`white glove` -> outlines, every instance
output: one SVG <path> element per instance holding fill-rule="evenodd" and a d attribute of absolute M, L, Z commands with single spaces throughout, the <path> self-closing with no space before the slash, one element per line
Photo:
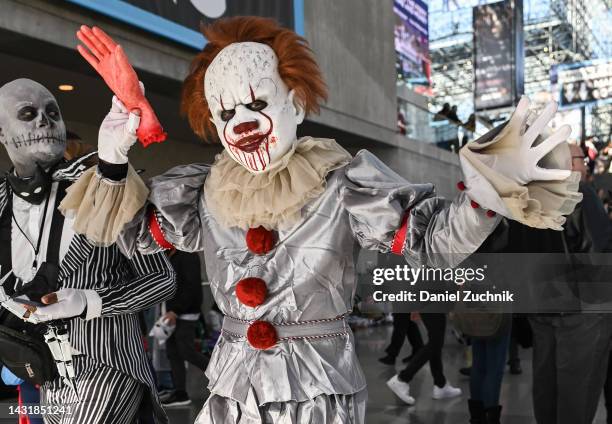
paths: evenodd
<path fill-rule="evenodd" d="M 100 127 L 98 139 L 98 157 L 104 161 L 113 164 L 124 164 L 128 162 L 128 152 L 131 147 L 137 140 L 136 132 L 140 123 L 140 119 L 139 112 L 132 112 L 128 111 L 124 104 L 115 96 L 113 96 L 111 109 L 104 119 Z M 140 88 L 144 94 L 144 85 L 140 82 Z"/>
<path fill-rule="evenodd" d="M 538 162 L 560 144 L 565 142 L 571 132 L 569 125 L 564 125 L 537 145 L 533 145 L 539 135 L 543 134 L 557 110 L 557 102 L 550 102 L 528 128 L 527 121 L 529 114 L 529 101 L 527 97 L 523 96 L 520 101 L 510 120 L 502 131 L 509 142 L 497 147 L 495 143 L 488 148 L 487 153 L 480 157 L 483 163 L 508 178 L 522 185 L 535 181 L 564 180 L 570 176 L 571 171 L 562 169 L 546 169 L 538 166 Z"/>
<path fill-rule="evenodd" d="M 70 289 L 61 289 L 55 293 L 57 298 L 57 302 L 41 307 L 37 307 L 31 314 L 31 318 L 40 322 L 44 322 L 48 321 L 75 317 L 81 315 L 87 307 L 85 320 L 89 320 L 95 318 L 100 317 L 102 305 L 101 299 L 95 290 Z"/>

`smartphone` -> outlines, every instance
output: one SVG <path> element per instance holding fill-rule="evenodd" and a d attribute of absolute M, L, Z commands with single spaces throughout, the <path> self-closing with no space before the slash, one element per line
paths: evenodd
<path fill-rule="evenodd" d="M 18 298 L 12 298 L 12 300 L 18 303 L 30 306 L 41 307 L 48 306 L 42 303 L 26 299 L 16 297 Z"/>

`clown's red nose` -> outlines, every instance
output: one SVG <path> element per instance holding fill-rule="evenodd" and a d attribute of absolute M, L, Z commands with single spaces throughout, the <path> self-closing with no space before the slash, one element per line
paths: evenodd
<path fill-rule="evenodd" d="M 248 122 L 244 122 L 237 125 L 233 128 L 234 133 L 236 134 L 240 134 L 254 130 L 260 127 L 258 121 L 250 121 Z"/>

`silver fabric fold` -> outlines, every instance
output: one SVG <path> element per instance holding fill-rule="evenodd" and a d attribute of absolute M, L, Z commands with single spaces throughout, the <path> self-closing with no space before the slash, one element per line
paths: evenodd
<path fill-rule="evenodd" d="M 365 424 L 365 406 L 367 402 L 367 392 L 365 389 L 352 395 L 320 395 L 312 399 L 302 402 L 297 401 L 273 402 L 259 406 L 252 395 L 245 405 L 230 399 L 215 395 L 211 395 L 196 419 L 196 424 L 263 424 Z"/>
<path fill-rule="evenodd" d="M 447 267 L 457 266 L 479 247 L 500 222 L 500 217 L 487 217 L 484 209 L 471 207 L 470 200 L 463 192 L 459 192 L 453 201 L 436 196 L 434 186 L 430 184 L 412 184 L 392 171 L 376 157 L 363 149 L 355 157 L 346 172 L 347 183 L 342 187 L 344 205 L 349 214 L 351 228 L 362 247 L 386 252 L 390 250 L 391 242 L 404 214 L 409 213 L 408 232 L 402 252 L 410 265 L 417 268 L 422 266 Z"/>
<path fill-rule="evenodd" d="M 127 224 L 117 240 L 117 244 L 124 254 L 131 257 L 136 249 L 145 254 L 161 251 L 160 247 L 154 240 L 149 230 L 149 224 L 147 214 L 149 207 L 153 206 L 164 213 L 164 218 L 162 224 L 165 238 L 179 250 L 190 252 L 201 251 L 203 247 L 199 204 L 203 199 L 203 188 L 205 179 L 210 169 L 209 165 L 201 164 L 180 165 L 161 175 L 152 178 L 148 183 L 150 193 L 147 205 Z"/>
<path fill-rule="evenodd" d="M 203 190 L 208 167 L 196 165 L 178 167 L 152 180 L 150 202 L 159 210 L 161 226 L 168 240 L 182 251 L 203 250 L 207 274 L 215 301 L 224 315 L 233 317 L 242 323 L 262 320 L 272 323 L 298 323 L 335 319 L 352 311 L 356 284 L 355 261 L 360 247 L 387 252 L 405 214 L 410 211 L 410 226 L 403 253 L 409 263 L 415 266 L 455 263 L 454 254 L 466 255 L 474 251 L 495 227 L 497 220 L 485 217 L 484 211 L 472 209 L 462 194 L 453 203 L 437 198 L 432 184 L 411 184 L 395 173 L 367 151 L 360 151 L 347 166 L 328 173 L 323 193 L 302 207 L 300 220 L 290 227 L 276 232 L 274 249 L 264 254 L 255 254 L 247 249 L 245 229 L 224 227 L 217 222 L 207 206 Z M 253 348 L 244 337 L 245 328 L 222 332 L 206 371 L 211 396 L 205 405 L 197 423 L 256 422 L 287 422 L 298 423 L 325 422 L 360 423 L 364 421 L 366 379 L 356 358 L 353 333 L 342 324 L 346 331 L 332 337 L 288 337 L 265 351 Z M 158 249 L 149 232 L 146 220 L 142 216 L 135 219 L 122 236 L 122 246 L 127 251 L 138 249 L 146 252 Z M 238 281 L 250 277 L 260 278 L 266 283 L 267 297 L 261 305 L 252 307 L 242 304 L 235 294 Z M 300 324 L 300 331 L 308 329 Z M 330 416 L 330 421 L 320 418 Z"/>

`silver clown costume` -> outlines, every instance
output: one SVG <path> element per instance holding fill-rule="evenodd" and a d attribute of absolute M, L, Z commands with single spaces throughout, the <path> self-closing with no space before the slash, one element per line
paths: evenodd
<path fill-rule="evenodd" d="M 499 218 L 488 216 L 483 208 L 474 208 L 466 190 L 450 202 L 436 196 L 432 184 L 411 184 L 391 170 L 368 151 L 362 150 L 352 158 L 332 140 L 304 138 L 291 155 L 290 161 L 307 158 L 304 162 L 316 167 L 311 158 L 332 157 L 321 175 L 321 192 L 301 207 L 299 220 L 288 228 L 278 230 L 271 250 L 262 254 L 252 253 L 246 244 L 247 229 L 221 226 L 206 201 L 206 181 L 220 166 L 231 162 L 226 153 L 221 154 L 213 166 L 195 164 L 177 167 L 150 181 L 148 202 L 121 232 L 119 242 L 126 253 L 159 251 L 165 241 L 185 251 L 203 251 L 208 275 L 215 300 L 226 317 L 221 335 L 206 372 L 211 393 L 196 423 L 363 423 L 367 396 L 365 379 L 355 353 L 352 331 L 342 318 L 352 311 L 356 283 L 355 254 L 359 246 L 384 252 L 395 251 L 401 253 L 410 265 L 454 266 L 473 252 L 496 227 Z M 99 205 L 128 200 L 128 189 L 91 172 L 68 194 L 87 203 L 88 187 L 97 186 L 94 203 Z M 241 303 L 235 292 L 240 280 L 256 277 L 265 282 L 267 294 L 262 304 L 254 307 Z M 250 325 L 257 321 L 271 322 L 277 333 L 277 342 L 266 350 L 253 347 L 246 336 Z M 578 202 L 579 197 L 568 191 L 566 195 Z M 164 240 L 156 239 L 156 230 L 161 230 Z M 243 168 L 236 164 L 230 171 L 239 172 Z M 406 235 L 398 240 L 402 227 Z"/>
<path fill-rule="evenodd" d="M 210 212 L 203 187 L 211 170 L 209 166 L 193 165 L 176 168 L 152 181 L 150 201 L 160 213 L 158 217 L 166 240 L 183 250 L 203 250 L 207 271 L 214 297 L 225 318 L 222 334 L 212 356 L 207 372 L 211 395 L 198 419 L 197 423 L 274 422 L 321 423 L 331 422 L 363 423 L 366 397 L 366 381 L 355 354 L 352 332 L 342 317 L 351 312 L 356 285 L 355 255 L 358 246 L 388 252 L 405 210 L 411 210 L 410 232 L 402 252 L 411 264 L 434 264 L 438 256 L 451 259 L 447 252 L 473 252 L 494 228 L 498 220 L 485 217 L 484 211 L 472 208 L 466 195 L 460 195 L 450 206 L 435 196 L 432 185 L 410 185 L 367 151 L 362 151 L 352 158 L 346 154 L 325 177 L 323 193 L 303 206 L 300 220 L 290 228 L 279 230 L 273 248 L 263 255 L 250 252 L 245 241 L 247 230 L 222 227 Z M 280 339 L 275 346 L 264 350 L 253 347 L 245 337 L 248 324 L 257 320 L 273 323 Z M 267 295 L 263 304 L 253 307 L 242 304 L 236 294 L 237 283 L 249 277 L 258 277 L 266 283 Z M 122 241 L 128 248 L 136 243 L 141 251 L 157 246 L 148 229 L 140 226 L 123 234 Z M 309 139 L 299 144 L 313 145 L 316 150 L 337 146 L 334 141 Z"/>
<path fill-rule="evenodd" d="M 567 129 L 539 138 L 556 109 L 548 106 L 541 115 L 530 121 L 527 99 L 522 99 L 509 122 L 463 148 L 460 157 L 465 179 L 464 189 L 451 202 L 437 196 L 432 184 L 411 184 L 364 149 L 353 157 L 332 139 L 295 138 L 295 127 L 305 116 L 277 72 L 278 58 L 269 46 L 252 42 L 238 42 L 225 47 L 214 59 L 205 75 L 206 101 L 211 107 L 210 115 L 225 149 L 211 166 L 195 164 L 176 167 L 144 184 L 131 168 L 121 182 L 107 180 L 97 170 L 89 170 L 71 187 L 60 208 L 74 217 L 74 229 L 99 245 L 116 242 L 128 256 L 136 252 L 149 253 L 173 247 L 187 251 L 202 251 L 213 295 L 225 317 L 222 332 L 206 371 L 211 394 L 195 422 L 199 423 L 344 423 L 361 424 L 365 422 L 366 382 L 355 353 L 353 334 L 343 318 L 352 311 L 356 282 L 355 259 L 359 247 L 399 254 L 412 266 L 456 266 L 479 247 L 504 216 L 534 227 L 559 229 L 582 196 L 577 192 L 579 173 L 571 173 Z M 114 142 L 113 136 L 98 140 L 107 153 Z M 122 145 L 118 157 L 123 159 L 130 145 Z M 269 125 L 264 138 L 257 128 Z"/>

